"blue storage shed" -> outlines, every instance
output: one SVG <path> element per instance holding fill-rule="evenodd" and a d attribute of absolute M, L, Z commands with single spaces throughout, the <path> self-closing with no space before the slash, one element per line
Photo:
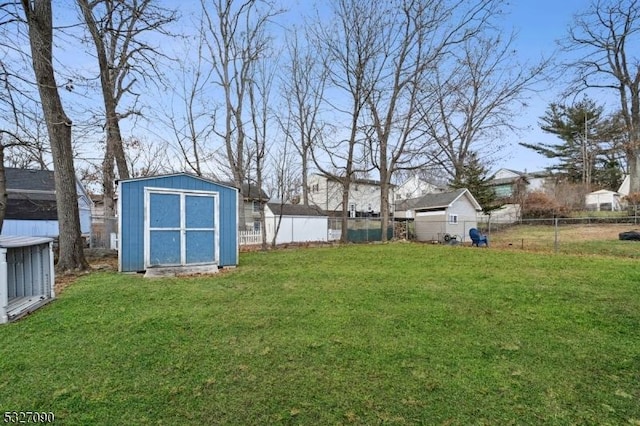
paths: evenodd
<path fill-rule="evenodd" d="M 184 173 L 120 180 L 118 186 L 119 236 L 118 240 L 119 268 L 120 272 L 136 272 L 158 270 L 197 272 L 216 272 L 218 267 L 235 266 L 238 262 L 238 189 L 200 177 Z"/>

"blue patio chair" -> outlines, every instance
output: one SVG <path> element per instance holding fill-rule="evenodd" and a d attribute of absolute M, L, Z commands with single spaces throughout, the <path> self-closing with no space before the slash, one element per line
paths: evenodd
<path fill-rule="evenodd" d="M 488 246 L 488 241 L 487 236 L 483 235 L 475 228 L 471 228 L 469 231 L 469 235 L 472 241 L 472 246 L 475 246 L 480 247 L 483 243 L 487 248 Z"/>

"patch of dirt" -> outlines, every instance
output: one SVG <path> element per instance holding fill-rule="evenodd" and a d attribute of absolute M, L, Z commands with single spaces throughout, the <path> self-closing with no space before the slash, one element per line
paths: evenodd
<path fill-rule="evenodd" d="M 90 269 L 86 271 L 79 271 L 75 272 L 59 273 L 56 270 L 54 288 L 56 295 L 60 294 L 67 288 L 74 283 L 77 278 L 97 271 L 118 271 L 118 262 L 117 251 L 113 250 L 99 249 L 85 249 L 85 257 L 90 267 Z"/>

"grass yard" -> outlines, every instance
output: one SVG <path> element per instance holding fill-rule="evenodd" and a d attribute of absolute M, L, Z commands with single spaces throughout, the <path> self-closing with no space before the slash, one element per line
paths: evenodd
<path fill-rule="evenodd" d="M 640 228 L 640 225 L 628 224 L 589 224 L 562 225 L 558 227 L 557 242 L 558 252 L 563 254 L 584 255 L 600 255 L 635 258 L 640 258 L 640 242 L 634 241 L 620 241 L 618 237 L 619 233 Z M 556 231 L 553 225 L 530 225 L 526 224 L 513 226 L 500 230 L 493 231 L 490 236 L 490 245 L 495 248 L 513 249 L 538 252 L 554 252 L 556 248 Z"/>
<path fill-rule="evenodd" d="M 83 277 L 64 291 L 56 301 L 21 321 L 0 327 L 0 411 L 53 411 L 59 424 L 165 424 L 462 424 L 579 424 L 640 425 L 640 269 L 636 260 L 529 253 L 514 251 L 397 243 L 243 253 L 239 269 L 214 276 L 147 280 L 139 276 L 102 272 Z"/>

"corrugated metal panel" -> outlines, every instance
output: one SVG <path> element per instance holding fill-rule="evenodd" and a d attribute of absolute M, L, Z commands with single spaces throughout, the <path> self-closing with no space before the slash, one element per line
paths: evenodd
<path fill-rule="evenodd" d="M 220 245 L 219 266 L 231 266 L 237 264 L 238 249 L 237 232 L 237 191 L 233 188 L 185 174 L 121 181 L 119 198 L 120 208 L 120 270 L 125 272 L 140 271 L 145 270 L 144 261 L 144 188 L 163 188 L 181 190 L 210 191 L 219 193 L 219 212 L 220 216 L 219 237 Z"/>
<path fill-rule="evenodd" d="M 54 298 L 53 257 L 51 247 L 51 239 L 45 238 L 3 237 L 0 241 L 0 324 L 17 318 L 33 310 Z"/>

